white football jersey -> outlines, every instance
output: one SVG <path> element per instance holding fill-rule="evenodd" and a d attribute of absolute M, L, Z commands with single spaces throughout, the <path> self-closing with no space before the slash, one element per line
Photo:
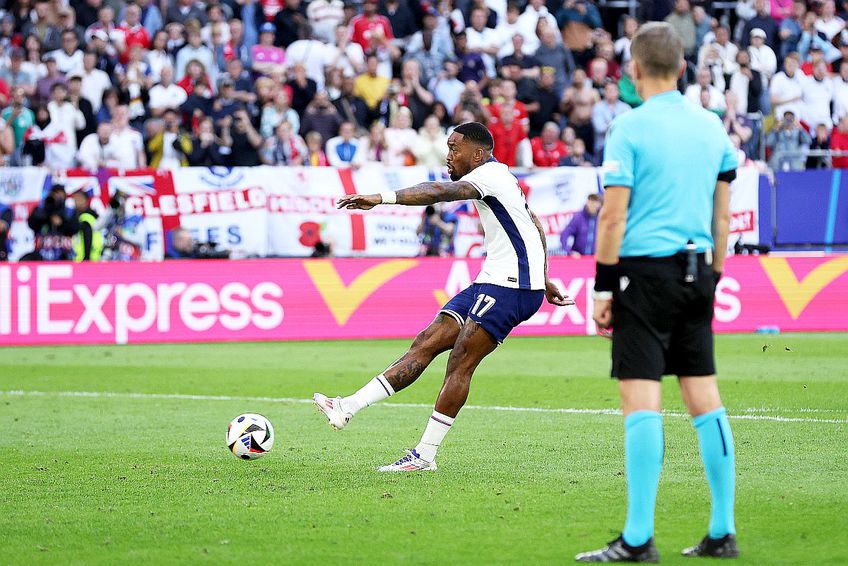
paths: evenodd
<path fill-rule="evenodd" d="M 516 179 L 505 164 L 492 160 L 473 170 L 461 179 L 472 184 L 478 190 L 481 198 L 473 201 L 478 211 L 485 235 L 485 246 L 487 254 L 482 269 L 475 282 L 492 284 L 510 288 L 539 290 L 545 288 L 545 278 L 544 274 L 545 254 L 540 235 L 532 219 L 523 194 Z"/>

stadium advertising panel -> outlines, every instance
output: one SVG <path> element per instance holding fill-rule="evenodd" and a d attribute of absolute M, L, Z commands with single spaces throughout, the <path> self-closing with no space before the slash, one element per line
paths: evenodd
<path fill-rule="evenodd" d="M 429 258 L 359 259 L 322 260 L 180 261 L 157 263 L 20 263 L 0 266 L 0 344 L 81 344 L 258 340 L 333 339 L 411 337 L 430 321 L 443 303 L 474 280 L 482 260 Z M 720 332 L 750 332 L 762 327 L 777 327 L 783 331 L 845 331 L 844 313 L 848 312 L 848 256 L 816 257 L 731 257 L 716 295 L 716 330 Z M 555 307 L 546 303 L 534 317 L 518 328 L 514 335 L 525 336 L 594 334 L 589 293 L 595 264 L 591 258 L 551 258 L 550 272 L 557 285 L 577 301 L 573 307 Z"/>

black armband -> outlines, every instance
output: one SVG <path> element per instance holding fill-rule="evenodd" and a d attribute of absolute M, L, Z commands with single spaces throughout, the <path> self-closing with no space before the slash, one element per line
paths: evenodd
<path fill-rule="evenodd" d="M 736 170 L 734 169 L 728 171 L 722 172 L 718 175 L 717 180 L 727 182 L 729 183 L 736 179 L 737 175 Z"/>
<path fill-rule="evenodd" d="M 610 292 L 614 290 L 618 282 L 619 269 L 617 264 L 609 265 L 596 262 L 596 270 L 594 290 L 600 292 Z"/>

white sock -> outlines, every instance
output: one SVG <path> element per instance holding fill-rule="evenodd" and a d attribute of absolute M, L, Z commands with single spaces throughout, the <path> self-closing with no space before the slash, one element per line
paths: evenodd
<path fill-rule="evenodd" d="M 449 431 L 455 419 L 442 414 L 434 410 L 430 418 L 420 441 L 415 450 L 422 459 L 430 462 L 434 461 L 438 449 L 445 436 Z"/>
<path fill-rule="evenodd" d="M 388 397 L 395 393 L 395 392 L 383 374 L 381 373 L 366 384 L 354 394 L 342 399 L 342 405 L 345 411 L 355 414 L 362 409 Z"/>

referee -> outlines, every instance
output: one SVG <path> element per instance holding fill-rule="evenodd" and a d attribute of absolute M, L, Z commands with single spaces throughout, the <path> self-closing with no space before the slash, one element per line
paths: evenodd
<path fill-rule="evenodd" d="M 612 329 L 612 376 L 618 379 L 625 422 L 625 461 L 627 484 L 627 517 L 622 535 L 602 549 L 577 555 L 580 562 L 655 562 L 660 558 L 653 541 L 655 501 L 664 453 L 661 407 L 661 376 L 678 375 L 682 398 L 693 419 L 711 492 L 711 515 L 707 536 L 697 545 L 682 551 L 685 556 L 738 557 L 734 521 L 734 445 L 726 413 L 720 398 L 715 373 L 712 324 L 715 289 L 724 265 L 729 223 L 729 187 L 737 167 L 737 155 L 718 117 L 686 100 L 675 88 L 684 64 L 682 41 L 667 23 L 644 24 L 631 43 L 637 90 L 646 103 L 614 120 L 607 139 L 603 160 L 605 201 L 598 223 L 594 319 L 601 329 Z"/>

